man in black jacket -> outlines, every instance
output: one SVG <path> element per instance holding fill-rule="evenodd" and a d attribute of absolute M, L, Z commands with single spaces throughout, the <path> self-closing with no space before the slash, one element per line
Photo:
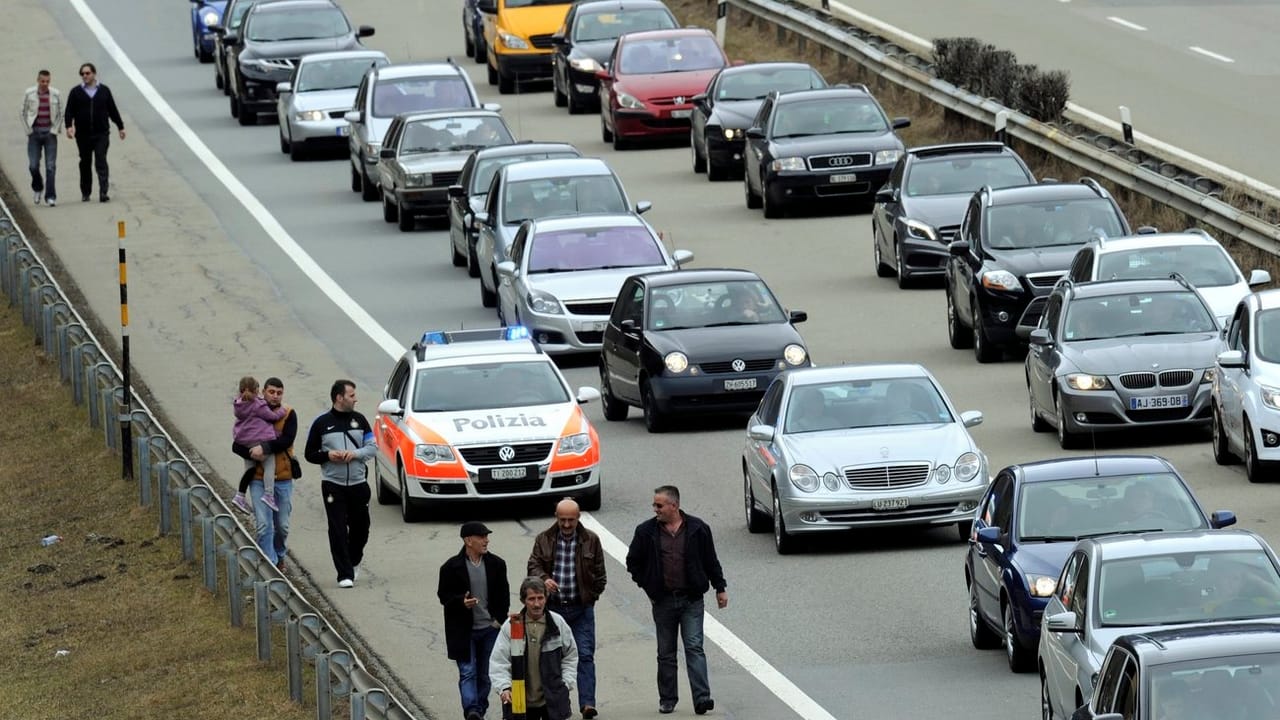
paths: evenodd
<path fill-rule="evenodd" d="M 711 529 L 704 521 L 681 510 L 679 488 L 667 485 L 656 488 L 653 506 L 655 517 L 637 526 L 625 560 L 628 573 L 650 598 L 657 636 L 659 712 L 665 715 L 674 712 L 678 697 L 677 633 L 682 636 L 688 675 L 696 714 L 701 716 L 714 708 L 703 644 L 703 597 L 711 585 L 715 588 L 718 607 L 722 609 L 728 606 L 727 585 L 715 549 Z"/>
<path fill-rule="evenodd" d="M 80 183 L 83 201 L 89 201 L 92 188 L 91 164 L 95 167 L 98 175 L 100 202 L 108 202 L 109 172 L 106 158 L 110 134 L 110 122 L 114 122 L 118 129 L 119 138 L 123 141 L 127 135 L 110 89 L 97 81 L 96 67 L 91 63 L 84 63 L 80 69 L 82 84 L 74 87 L 68 94 L 64 119 L 68 138 L 75 140 L 79 151 Z"/>
<path fill-rule="evenodd" d="M 488 708 L 491 685 L 489 670 L 489 659 L 503 622 L 507 619 L 510 608 L 510 594 L 505 561 L 488 551 L 490 530 L 481 522 L 464 522 L 460 532 L 464 545 L 459 553 L 445 561 L 440 568 L 437 595 L 443 607 L 447 656 L 457 664 L 462 708 L 466 720 L 483 719 Z"/>

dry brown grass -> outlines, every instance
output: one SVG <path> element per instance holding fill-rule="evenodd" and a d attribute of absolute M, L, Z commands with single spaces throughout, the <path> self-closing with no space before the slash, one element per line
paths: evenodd
<path fill-rule="evenodd" d="M 831 83 L 862 83 L 868 86 L 889 115 L 911 117 L 912 125 L 899 133 L 908 147 L 931 144 L 988 140 L 994 136 L 991 128 L 947 112 L 927 99 L 888 81 L 846 57 L 773 26 L 731 6 L 726 34 L 726 49 L 731 59 L 748 61 L 802 60 L 811 64 Z M 1194 219 L 1172 208 L 1104 181 L 1100 181 L 1113 195 L 1134 227 L 1150 225 L 1165 231 L 1175 231 L 1197 226 Z M 1245 273 L 1254 268 L 1265 268 L 1280 283 L 1280 258 L 1206 227 L 1224 245 Z M 1036 148 L 1014 143 L 1014 147 L 1038 176 L 1073 181 L 1086 174 L 1082 169 Z M 715 29 L 715 0 L 669 0 L 668 4 L 683 24 Z M 1232 203 L 1231 193 L 1226 193 L 1222 200 Z"/>
<path fill-rule="evenodd" d="M 245 630 L 229 627 L 225 595 L 214 597 L 204 591 L 198 567 L 182 562 L 177 538 L 157 536 L 154 511 L 137 508 L 136 484 L 120 480 L 119 458 L 106 450 L 102 434 L 88 427 L 85 411 L 72 403 L 69 389 L 58 381 L 57 368 L 35 344 L 18 311 L 0 303 L 0 390 L 6 399 L 6 419 L 0 426 L 0 473 L 7 490 L 0 516 L 0 678 L 0 717 L 36 719 L 100 718 L 209 720 L 312 717 L 314 713 L 289 703 L 282 640 L 272 653 L 276 660 L 265 666 L 257 662 L 251 612 Z M 39 539 L 52 533 L 64 537 L 61 543 L 43 548 Z"/>

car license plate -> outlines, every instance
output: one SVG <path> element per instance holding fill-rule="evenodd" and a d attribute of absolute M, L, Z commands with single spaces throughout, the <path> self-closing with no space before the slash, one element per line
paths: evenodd
<path fill-rule="evenodd" d="M 880 498 L 872 500 L 872 509 L 877 511 L 884 510 L 898 510 L 907 508 L 909 505 L 909 499 L 905 497 L 898 497 L 896 498 Z"/>
<path fill-rule="evenodd" d="M 743 390 L 751 390 L 757 388 L 757 378 L 746 378 L 744 379 L 730 379 L 724 381 L 724 389 L 728 391 Z"/>
<path fill-rule="evenodd" d="M 517 467 L 505 467 L 491 468 L 489 471 L 490 478 L 494 480 L 500 480 L 523 479 L 529 475 L 529 466 L 519 466 Z"/>
<path fill-rule="evenodd" d="M 677 119 L 685 119 L 691 117 L 691 109 L 681 109 L 677 110 L 671 110 L 671 117 Z"/>
<path fill-rule="evenodd" d="M 1130 399 L 1130 410 L 1179 408 L 1186 407 L 1188 403 L 1188 397 L 1185 395 L 1173 395 L 1169 396 L 1134 397 Z"/>
<path fill-rule="evenodd" d="M 584 322 L 580 323 L 580 330 L 586 332 L 603 332 L 606 328 L 609 322 L 605 321 L 591 321 L 589 322 Z"/>
<path fill-rule="evenodd" d="M 336 128 L 336 135 L 340 137 L 347 137 L 349 134 L 349 126 L 344 125 Z"/>
<path fill-rule="evenodd" d="M 856 182 L 857 178 L 857 174 L 834 174 L 829 177 L 830 183 L 849 183 Z"/>

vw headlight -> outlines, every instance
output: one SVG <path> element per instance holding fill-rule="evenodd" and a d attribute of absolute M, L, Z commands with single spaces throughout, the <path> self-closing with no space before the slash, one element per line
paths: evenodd
<path fill-rule="evenodd" d="M 797 366 L 804 364 L 807 359 L 807 351 L 803 346 L 796 344 L 790 344 L 784 348 L 783 356 L 788 365 Z"/>
<path fill-rule="evenodd" d="M 909 235 L 916 238 L 927 239 L 933 241 L 938 241 L 938 237 L 936 229 L 930 225 L 919 221 L 908 219 L 904 223 Z"/>
<path fill-rule="evenodd" d="M 617 100 L 620 107 L 628 109 L 645 109 L 645 104 L 635 97 L 622 91 L 617 91 Z"/>
<path fill-rule="evenodd" d="M 874 164 L 879 165 L 895 163 L 901 156 L 902 152 L 896 148 L 889 150 L 885 150 L 877 151 L 875 155 Z"/>
<path fill-rule="evenodd" d="M 788 473 L 789 479 L 794 486 L 801 491 L 810 493 L 816 491 L 820 484 L 820 480 L 819 476 L 814 469 L 806 465 L 800 464 L 792 466 Z"/>
<path fill-rule="evenodd" d="M 527 301 L 530 309 L 536 313 L 554 315 L 562 314 L 562 310 L 561 305 L 557 298 L 550 294 L 542 291 L 530 291 L 527 297 Z"/>
<path fill-rule="evenodd" d="M 1029 589 L 1032 596 L 1042 598 L 1051 596 L 1055 593 L 1057 579 L 1050 576 L 1035 574 L 1027 574 L 1026 578 Z"/>
<path fill-rule="evenodd" d="M 951 468 L 945 464 L 937 465 L 932 475 L 934 481 L 940 484 L 945 484 L 951 479 Z"/>
<path fill-rule="evenodd" d="M 202 22 L 206 28 L 210 26 L 218 24 L 220 18 L 218 13 L 213 10 L 206 10 L 201 16 Z"/>
<path fill-rule="evenodd" d="M 588 451 L 591 446 L 590 433 L 580 433 L 562 437 L 559 442 L 558 455 L 573 455 L 582 454 Z"/>
<path fill-rule="evenodd" d="M 770 169 L 775 172 L 788 171 L 804 171 L 806 167 L 804 159 L 800 157 L 788 157 L 776 159 L 770 164 Z"/>
<path fill-rule="evenodd" d="M 953 468 L 953 474 L 956 480 L 963 482 L 967 482 L 973 479 L 977 476 L 981 468 L 981 459 L 975 452 L 968 452 L 961 455 L 956 461 Z"/>
<path fill-rule="evenodd" d="M 731 140 L 738 136 L 738 132 L 731 128 L 725 128 L 723 131 L 723 135 L 726 140 Z"/>
<path fill-rule="evenodd" d="M 1008 291 L 1020 291 L 1022 288 L 1016 276 L 1009 272 L 1004 270 L 993 270 L 982 273 L 981 278 L 982 287 L 989 289 Z"/>
<path fill-rule="evenodd" d="M 314 122 L 323 121 L 326 116 L 324 112 L 317 110 L 310 110 L 297 113 L 295 117 L 298 122 Z"/>
<path fill-rule="evenodd" d="M 1265 405 L 1270 408 L 1276 410 L 1280 410 L 1280 389 L 1275 388 L 1263 385 L 1259 385 L 1260 398 Z"/>
<path fill-rule="evenodd" d="M 676 374 L 683 373 L 689 366 L 688 360 L 686 355 L 677 351 L 668 353 L 664 358 L 664 364 L 667 370 Z"/>
<path fill-rule="evenodd" d="M 406 179 L 405 183 L 407 188 L 420 188 L 428 186 L 430 183 L 430 175 L 426 173 L 415 173 L 406 175 Z"/>
<path fill-rule="evenodd" d="M 1081 391 L 1094 391 L 1111 389 L 1111 384 L 1105 376 L 1100 376 L 1081 373 L 1075 373 L 1064 376 L 1066 383 L 1070 388 Z"/>
<path fill-rule="evenodd" d="M 525 39 L 502 30 L 499 30 L 497 34 L 501 43 L 509 49 L 525 50 L 529 49 L 529 44 Z"/>
<path fill-rule="evenodd" d="M 601 65 L 592 58 L 571 58 L 569 61 L 570 67 L 581 72 L 592 73 L 596 72 L 602 69 Z"/>
<path fill-rule="evenodd" d="M 430 444 L 421 444 L 416 446 L 415 455 L 424 462 L 430 464 L 440 462 L 453 462 L 455 459 L 452 449 L 449 445 Z"/>
<path fill-rule="evenodd" d="M 1201 381 L 1201 384 L 1211 384 L 1214 382 L 1216 375 L 1216 368 L 1209 368 L 1204 371 Z"/>

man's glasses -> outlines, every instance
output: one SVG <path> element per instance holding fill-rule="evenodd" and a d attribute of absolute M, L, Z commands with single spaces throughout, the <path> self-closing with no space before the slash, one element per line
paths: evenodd
<path fill-rule="evenodd" d="M 84 76 L 89 76 L 93 74 L 91 71 L 83 71 L 79 74 L 83 77 Z"/>

